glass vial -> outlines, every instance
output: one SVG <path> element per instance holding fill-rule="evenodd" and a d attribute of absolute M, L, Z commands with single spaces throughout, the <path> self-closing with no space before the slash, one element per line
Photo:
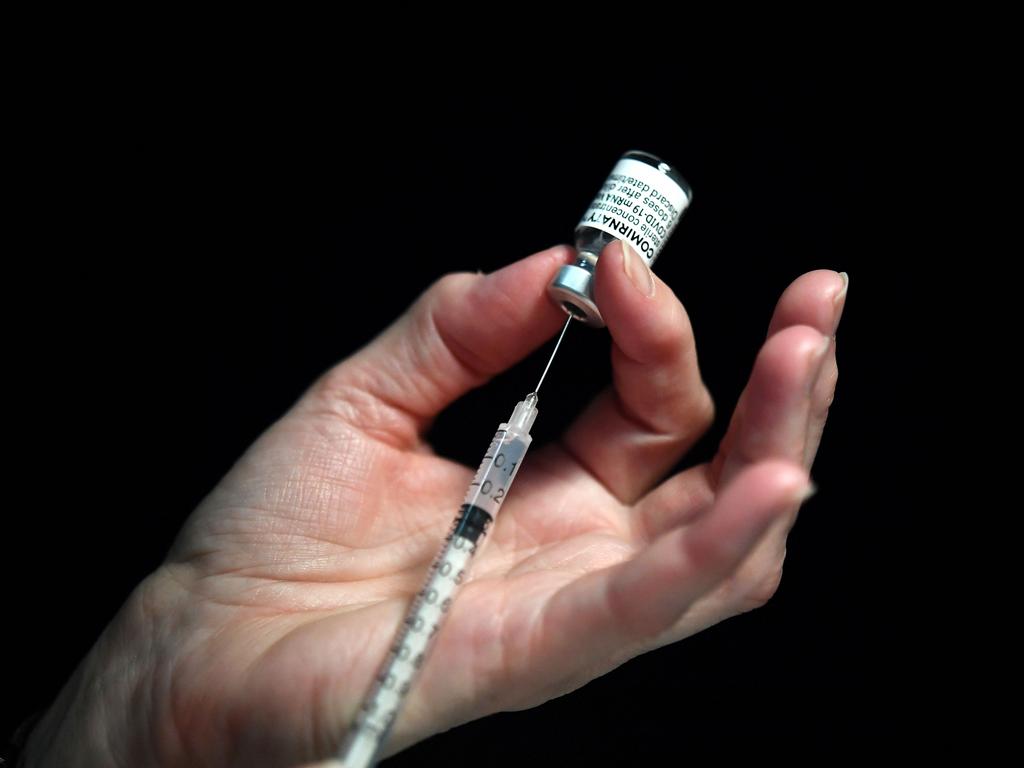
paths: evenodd
<path fill-rule="evenodd" d="M 563 266 L 549 286 L 549 296 L 568 313 L 591 326 L 603 328 L 604 322 L 593 298 L 593 278 L 597 261 L 603 248 L 616 239 L 626 241 L 649 265 L 653 264 L 692 198 L 691 188 L 678 171 L 652 154 L 634 150 L 625 153 L 617 163 L 576 227 L 575 242 L 578 259 L 575 264 Z"/>

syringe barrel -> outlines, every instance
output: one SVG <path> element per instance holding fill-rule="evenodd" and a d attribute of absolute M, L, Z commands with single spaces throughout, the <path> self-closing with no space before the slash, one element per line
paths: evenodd
<path fill-rule="evenodd" d="M 469 487 L 454 523 L 430 569 L 424 586 L 416 595 L 382 666 L 372 685 L 342 746 L 339 756 L 343 768 L 362 768 L 372 765 L 400 711 L 405 698 L 429 653 L 430 648 L 444 621 L 457 591 L 467 578 L 470 562 L 482 544 L 488 528 L 498 513 L 532 441 L 529 431 L 537 414 L 535 393 L 517 405 L 509 421 L 499 426 Z"/>

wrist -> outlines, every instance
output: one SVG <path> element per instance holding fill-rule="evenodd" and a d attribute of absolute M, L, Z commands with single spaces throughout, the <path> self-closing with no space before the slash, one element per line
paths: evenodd
<path fill-rule="evenodd" d="M 22 721 L 6 741 L 0 753 L 0 765 L 4 768 L 14 768 L 25 765 L 25 755 L 26 743 L 30 735 L 44 714 L 44 711 L 40 710 L 33 713 Z"/>
<path fill-rule="evenodd" d="M 152 742 L 145 736 L 153 719 L 147 707 L 152 698 L 148 696 L 147 671 L 151 666 L 153 620 L 147 608 L 148 596 L 153 590 L 154 573 L 136 588 L 61 690 L 53 704 L 37 722 L 26 742 L 21 765 L 26 768 L 77 767 L 136 765 L 153 761 L 154 755 L 143 746 Z"/>
<path fill-rule="evenodd" d="M 121 765 L 115 758 L 121 751 L 117 746 L 106 713 L 119 707 L 118 697 L 109 684 L 108 674 L 103 671 L 108 665 L 101 659 L 97 644 L 83 660 L 60 692 L 52 705 L 43 715 L 29 736 L 23 754 L 23 768 L 41 768 L 82 766 Z"/>

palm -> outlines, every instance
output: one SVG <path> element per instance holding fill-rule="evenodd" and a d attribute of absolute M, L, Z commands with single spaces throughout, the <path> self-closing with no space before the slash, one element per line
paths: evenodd
<path fill-rule="evenodd" d="M 268 740 L 323 739 L 309 746 L 322 753 L 336 743 L 337 733 L 310 734 L 325 687 L 335 694 L 339 727 L 350 717 L 385 654 L 411 595 L 420 585 L 473 472 L 469 468 L 423 452 L 394 448 L 343 425 L 331 434 L 307 417 L 275 425 L 198 511 L 182 535 L 170 561 L 191 594 L 206 602 L 194 632 L 218 631 L 182 663 L 178 730 L 203 734 L 199 724 L 252 716 L 255 704 L 276 733 L 254 728 L 246 737 L 255 743 L 214 749 L 264 749 Z M 535 623 L 538 610 L 562 587 L 588 572 L 619 562 L 643 544 L 626 508 L 566 454 L 553 447 L 532 455 L 474 567 L 473 581 L 462 592 L 410 702 L 396 741 L 424 735 L 420 714 L 429 705 L 432 719 L 444 711 L 450 725 L 480 714 L 480 699 L 492 710 L 526 706 L 558 693 L 540 685 L 552 676 L 547 650 L 557 657 L 557 628 Z M 262 458 L 275 453 L 303 457 L 268 475 Z M 194 754 L 210 754 L 210 744 L 195 743 Z M 280 499 L 280 504 L 254 503 L 253 497 Z M 473 702 L 473 711 L 459 711 L 458 702 Z M 253 625 L 259 625 L 261 642 L 254 642 Z M 539 682 L 524 686 L 523 674 Z M 222 738 L 216 730 L 200 738 Z"/>
<path fill-rule="evenodd" d="M 172 695 L 157 732 L 168 733 L 192 763 L 279 762 L 328 755 L 336 747 L 445 534 L 473 470 L 434 455 L 421 439 L 417 414 L 380 406 L 391 398 L 367 398 L 363 365 L 374 360 L 372 347 L 327 376 L 255 444 L 194 513 L 159 574 L 161 599 L 180 606 L 167 632 Z M 530 706 L 576 687 L 649 647 L 665 644 L 761 602 L 772 591 L 795 502 L 792 474 L 779 483 L 756 539 L 734 554 L 707 543 L 733 534 L 741 523 L 707 521 L 718 489 L 756 460 L 733 450 L 758 403 L 739 409 L 718 461 L 686 471 L 650 491 L 656 479 L 708 425 L 710 409 L 692 407 L 679 434 L 644 435 L 638 425 L 612 448 L 633 450 L 644 469 L 625 479 L 578 449 L 586 432 L 622 412 L 622 381 L 616 381 L 620 393 L 595 404 L 563 442 L 531 453 L 454 607 L 389 742 L 389 752 L 463 721 L 497 710 Z M 807 405 L 802 436 L 785 450 L 793 460 L 811 457 L 818 438 Z M 731 505 L 736 506 L 768 481 L 752 474 Z M 638 420 L 635 405 L 625 420 Z"/>

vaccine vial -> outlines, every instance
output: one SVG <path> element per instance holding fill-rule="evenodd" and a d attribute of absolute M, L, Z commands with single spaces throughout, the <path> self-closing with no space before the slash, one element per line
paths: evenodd
<path fill-rule="evenodd" d="M 593 291 L 594 272 L 602 249 L 616 239 L 625 241 L 650 267 L 658 256 L 692 198 L 691 187 L 676 169 L 652 154 L 635 150 L 625 153 L 616 164 L 575 229 L 576 263 L 562 266 L 549 286 L 549 296 L 569 314 L 593 327 L 604 327 L 604 322 L 594 300 Z"/>

